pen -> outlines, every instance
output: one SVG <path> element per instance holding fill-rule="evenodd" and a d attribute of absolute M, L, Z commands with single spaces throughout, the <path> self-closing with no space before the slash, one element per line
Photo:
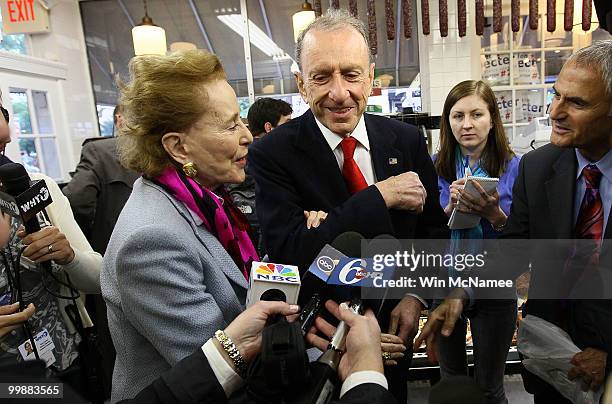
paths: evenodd
<path fill-rule="evenodd" d="M 466 155 L 464 159 L 464 178 L 471 176 L 471 170 L 469 166 L 469 155 Z"/>

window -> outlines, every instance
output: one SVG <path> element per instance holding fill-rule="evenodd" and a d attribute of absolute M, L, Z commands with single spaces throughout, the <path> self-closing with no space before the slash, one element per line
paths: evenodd
<path fill-rule="evenodd" d="M 11 123 L 18 141 L 22 162 L 28 172 L 43 172 L 56 180 L 62 177 L 57 147 L 57 141 L 52 118 L 47 99 L 47 91 L 42 91 L 10 87 L 9 92 L 9 98 L 12 109 Z"/>
<path fill-rule="evenodd" d="M 545 116 L 547 103 L 551 98 L 551 89 L 564 63 L 573 51 L 573 32 L 565 32 L 563 26 L 563 14 L 557 14 L 556 31 L 551 33 L 546 30 L 546 15 L 540 14 L 538 21 L 538 30 L 529 29 L 529 17 L 525 15 L 520 16 L 520 30 L 515 33 L 511 32 L 510 16 L 503 17 L 503 28 L 501 32 L 493 33 L 491 25 L 485 27 L 485 31 L 481 41 L 481 63 L 482 79 L 491 85 L 496 95 L 503 123 L 510 142 L 514 134 L 519 132 L 535 118 Z"/>
<path fill-rule="evenodd" d="M 0 36 L 0 50 L 14 53 L 23 54 L 27 54 L 26 39 L 26 34 L 20 34 L 4 35 L 3 32 Z M 2 17 L 0 13 L 0 27 L 2 24 Z"/>
<path fill-rule="evenodd" d="M 113 136 L 114 128 L 114 115 L 113 115 L 115 107 L 114 105 L 97 104 L 97 112 L 100 131 L 101 136 L 109 137 Z"/>

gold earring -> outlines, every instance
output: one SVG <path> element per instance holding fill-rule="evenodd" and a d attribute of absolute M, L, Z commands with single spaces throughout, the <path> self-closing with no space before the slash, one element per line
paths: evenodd
<path fill-rule="evenodd" d="M 196 167 L 194 163 L 192 162 L 186 162 L 182 167 L 182 169 L 185 175 L 191 178 L 195 178 L 196 177 L 198 172 Z"/>

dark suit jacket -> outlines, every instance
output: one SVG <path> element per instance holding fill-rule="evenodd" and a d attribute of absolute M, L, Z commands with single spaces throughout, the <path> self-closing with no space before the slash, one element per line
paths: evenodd
<path fill-rule="evenodd" d="M 63 193 L 68 197 L 76 220 L 95 251 L 104 254 L 109 240 L 118 217 L 131 192 L 134 181 L 138 178 L 139 174 L 120 165 L 117 153 L 117 138 L 96 138 L 86 140 L 82 148 L 81 159 L 71 180 L 63 189 Z"/>
<path fill-rule="evenodd" d="M 85 140 L 82 148 L 81 159 L 71 180 L 62 190 L 69 200 L 75 219 L 95 251 L 104 254 L 111 235 L 119 215 L 131 193 L 133 183 L 140 176 L 135 172 L 127 169 L 120 165 L 116 148 L 117 138 L 94 138 Z M 101 359 L 103 387 L 106 398 L 110 397 L 110 391 L 115 352 L 108 329 L 107 321 L 106 308 L 100 295 L 92 295 L 87 297 L 87 307 L 94 320 L 98 334 L 98 338 L 101 348 L 105 353 Z"/>
<path fill-rule="evenodd" d="M 407 211 L 389 210 L 377 188 L 373 185 L 351 196 L 348 191 L 333 153 L 318 127 L 310 109 L 300 117 L 280 126 L 250 148 L 249 163 L 256 182 L 257 212 L 266 249 L 272 261 L 298 265 L 303 274 L 322 247 L 344 232 L 355 231 L 369 239 L 384 233 L 399 238 L 447 238 L 446 217 L 438 203 L 437 175 L 427 151 L 425 139 L 416 127 L 383 117 L 365 114 L 365 121 L 370 143 L 374 171 L 378 181 L 409 171 L 417 172 L 427 192 L 427 198 L 423 213 L 419 215 Z M 329 213 L 327 218 L 317 229 L 307 229 L 303 210 L 321 210 Z"/>
<path fill-rule="evenodd" d="M 125 404 L 135 404 L 139 403 L 154 404 L 202 403 L 219 404 L 228 402 L 223 389 L 217 380 L 211 367 L 202 351 L 198 348 L 198 351 L 179 362 L 172 368 L 139 393 L 134 399 L 119 402 Z M 396 401 L 387 390 L 377 384 L 367 383 L 353 388 L 341 399 L 332 403 L 353 404 L 392 404 Z M 272 376 L 271 383 L 275 382 Z"/>
<path fill-rule="evenodd" d="M 547 239 L 574 239 L 574 230 L 573 216 L 577 163 L 574 149 L 561 148 L 550 144 L 529 153 L 522 158 L 513 191 L 513 202 L 506 229 L 501 238 Z M 551 298 L 560 284 L 562 266 L 568 254 L 535 246 L 531 256 L 532 271 L 526 313 L 535 315 L 554 323 L 566 330 L 580 349 L 591 347 L 608 352 L 608 372 L 612 361 L 612 301 L 606 299 L 572 300 L 562 303 L 557 299 Z M 611 255 L 609 239 L 612 234 L 612 224 L 608 218 L 600 258 L 600 266 L 596 283 L 591 283 L 593 295 L 604 288 L 609 288 L 610 270 L 609 264 Z M 512 266 L 526 271 L 526 261 L 519 265 L 520 259 L 529 260 L 529 254 L 516 254 L 512 260 Z M 606 295 L 610 296 L 609 289 Z"/>

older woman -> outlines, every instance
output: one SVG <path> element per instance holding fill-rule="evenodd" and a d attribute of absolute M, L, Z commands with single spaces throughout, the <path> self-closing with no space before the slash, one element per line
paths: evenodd
<path fill-rule="evenodd" d="M 227 82 L 220 62 L 216 56 L 203 51 L 196 50 L 163 56 L 135 57 L 130 63 L 131 82 L 121 86 L 121 104 L 124 109 L 124 124 L 119 137 L 122 164 L 144 174 L 134 185 L 132 193 L 118 220 L 107 249 L 101 276 L 102 292 L 108 306 L 109 325 L 117 353 L 113 379 L 112 401 L 133 397 L 162 373 L 190 354 L 218 329 L 224 329 L 244 308 L 250 263 L 258 258 L 247 233 L 248 224 L 244 216 L 233 206 L 223 184 L 244 182 L 247 150 L 253 138 L 241 120 L 235 92 Z"/>

